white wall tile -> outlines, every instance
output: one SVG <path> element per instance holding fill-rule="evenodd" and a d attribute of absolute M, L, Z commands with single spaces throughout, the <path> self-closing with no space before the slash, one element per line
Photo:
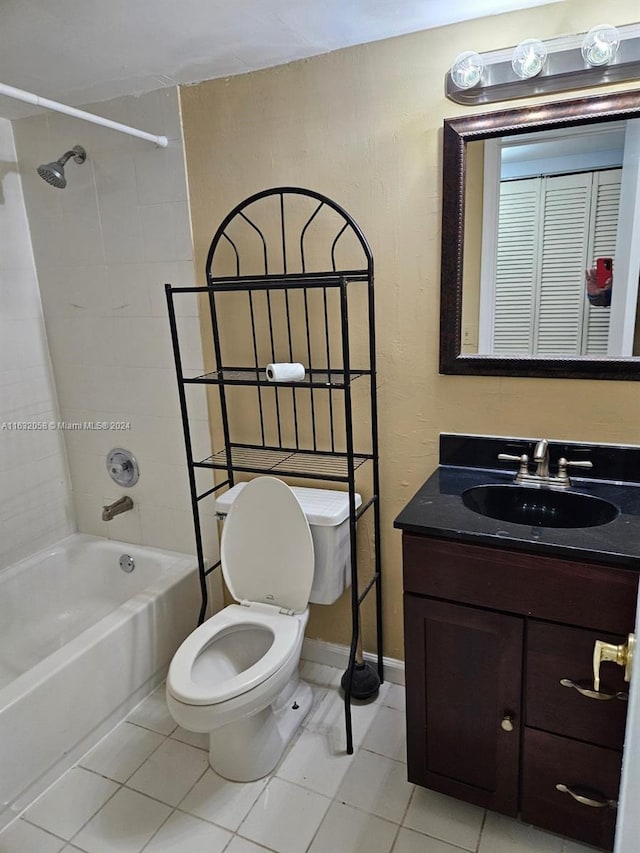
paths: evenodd
<path fill-rule="evenodd" d="M 39 265 L 38 276 L 44 311 L 48 323 L 51 318 L 60 316 L 67 317 L 96 316 L 111 315 L 111 295 L 105 264 L 79 264 L 74 266 L 47 266 Z"/>
<path fill-rule="evenodd" d="M 195 546 L 182 430 L 164 284 L 191 286 L 195 281 L 177 91 L 171 89 L 101 103 L 95 110 L 118 121 L 169 136 L 172 141 L 166 149 L 59 115 L 16 121 L 16 138 L 50 345 L 60 409 L 60 419 L 69 422 L 125 420 L 132 424 L 128 431 L 68 430 L 62 433 L 69 456 L 78 528 L 85 532 L 194 554 Z M 130 492 L 135 508 L 107 523 L 101 521 L 102 504 L 120 496 L 124 492 L 108 478 L 105 465 L 105 453 L 113 446 L 126 446 L 138 458 L 142 478 Z M 185 368 L 203 372 L 197 300 L 191 295 L 175 299 Z M 77 143 L 87 149 L 86 164 L 68 163 L 67 188 L 62 192 L 46 185 L 34 172 L 38 164 L 53 159 Z M 203 457 L 210 453 L 205 393 L 199 392 L 190 405 L 197 453 Z M 210 513 L 204 526 L 208 553 L 217 554 L 217 526 Z M 30 332 L 12 322 L 10 336 L 13 343 Z M 20 371 L 13 344 L 7 370 Z M 23 321 L 21 306 L 12 306 L 12 320 Z M 0 306 L 9 298 L 0 283 Z"/>
<path fill-rule="evenodd" d="M 153 205 L 167 202 L 186 201 L 186 180 L 182 145 L 177 142 L 170 142 L 167 148 L 156 148 L 152 156 L 140 152 L 134 155 L 134 160 L 138 201 L 139 205 Z"/>
<path fill-rule="evenodd" d="M 143 243 L 144 241 L 144 259 L 149 262 L 184 260 L 189 260 L 192 255 L 187 203 L 183 202 L 163 203 L 143 206 L 139 207 Z"/>
<path fill-rule="evenodd" d="M 109 263 L 106 268 L 109 296 L 109 307 L 115 317 L 148 317 L 152 315 L 151 302 L 151 297 L 148 286 L 148 274 L 147 265 L 130 263 Z M 166 323 L 166 304 L 163 318 Z"/>
<path fill-rule="evenodd" d="M 0 120 L 0 156 L 9 167 L 2 181 L 3 203 L 0 207 L 0 473 L 0 569 L 70 533 L 75 527 L 63 442 L 60 435 L 50 430 L 26 428 L 60 419 L 51 369 L 35 266 L 11 125 L 8 121 Z"/>

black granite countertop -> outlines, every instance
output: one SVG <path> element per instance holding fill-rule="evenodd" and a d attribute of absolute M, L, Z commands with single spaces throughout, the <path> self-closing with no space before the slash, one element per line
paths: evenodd
<path fill-rule="evenodd" d="M 440 465 L 399 514 L 394 523 L 395 527 L 405 531 L 471 543 L 590 561 L 640 571 L 640 484 L 632 481 L 612 481 L 601 478 L 585 479 L 572 477 L 571 491 L 602 498 L 614 504 L 619 510 L 619 516 L 607 524 L 583 528 L 537 527 L 492 519 L 465 507 L 460 496 L 465 490 L 477 485 L 512 484 L 516 466 L 511 462 L 509 471 L 496 468 L 444 463 Z M 444 435 L 441 439 L 441 460 L 465 461 L 465 453 L 451 452 L 452 444 Z M 488 460 L 496 457 L 493 445 L 488 451 L 485 444 L 483 453 L 475 454 L 474 459 Z M 504 439 L 489 439 L 508 454 L 514 451 L 514 440 L 507 448 Z M 553 460 L 557 458 L 555 446 L 551 443 Z M 561 453 L 566 456 L 566 445 L 562 445 Z M 570 451 L 578 449 L 576 444 Z"/>

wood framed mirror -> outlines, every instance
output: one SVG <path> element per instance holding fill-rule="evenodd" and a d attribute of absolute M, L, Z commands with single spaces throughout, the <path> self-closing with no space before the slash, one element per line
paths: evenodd
<path fill-rule="evenodd" d="M 440 353 L 441 374 L 501 375 L 640 380 L 640 313 L 638 293 L 640 266 L 640 91 L 632 91 L 448 119 L 444 121 Z"/>

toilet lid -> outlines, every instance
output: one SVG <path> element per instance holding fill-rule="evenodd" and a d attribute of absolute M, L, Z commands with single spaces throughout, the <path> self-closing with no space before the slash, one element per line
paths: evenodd
<path fill-rule="evenodd" d="M 221 545 L 221 567 L 227 587 L 236 601 L 260 602 L 301 613 L 307 606 L 312 586 L 314 571 L 314 549 L 309 524 L 297 499 L 289 487 L 282 481 L 272 477 L 259 477 L 247 483 L 232 505 L 223 526 Z"/>

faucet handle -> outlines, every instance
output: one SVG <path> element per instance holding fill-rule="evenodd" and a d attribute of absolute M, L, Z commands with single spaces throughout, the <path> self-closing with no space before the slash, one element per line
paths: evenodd
<path fill-rule="evenodd" d="M 568 480 L 567 468 L 570 467 L 586 469 L 593 469 L 593 463 L 587 460 L 575 461 L 570 461 L 563 457 L 561 457 L 558 462 L 558 478 L 569 481 Z"/>
<path fill-rule="evenodd" d="M 527 454 L 515 455 L 500 453 L 497 457 L 498 460 L 505 461 L 513 461 L 519 463 L 519 469 L 516 476 L 521 477 L 528 474 L 528 470 L 529 458 Z"/>

